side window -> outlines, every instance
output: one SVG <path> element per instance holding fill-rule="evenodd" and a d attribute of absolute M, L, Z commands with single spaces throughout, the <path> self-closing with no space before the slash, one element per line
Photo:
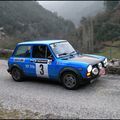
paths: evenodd
<path fill-rule="evenodd" d="M 41 45 L 37 46 L 33 46 L 33 50 L 32 55 L 33 58 L 45 58 L 46 46 L 44 45 Z"/>
<path fill-rule="evenodd" d="M 30 57 L 30 54 L 31 46 L 20 46 L 17 50 L 14 55 L 14 57 Z"/>
<path fill-rule="evenodd" d="M 52 55 L 50 51 L 46 45 L 41 45 L 37 46 L 33 46 L 33 50 L 32 55 L 33 58 L 43 58 L 52 59 Z"/>

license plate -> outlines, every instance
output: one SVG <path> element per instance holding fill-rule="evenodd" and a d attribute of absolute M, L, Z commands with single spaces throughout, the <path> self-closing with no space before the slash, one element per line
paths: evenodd
<path fill-rule="evenodd" d="M 101 68 L 103 69 L 100 69 L 99 75 L 102 76 L 100 75 L 105 75 L 106 71 L 105 73 L 105 68 Z"/>

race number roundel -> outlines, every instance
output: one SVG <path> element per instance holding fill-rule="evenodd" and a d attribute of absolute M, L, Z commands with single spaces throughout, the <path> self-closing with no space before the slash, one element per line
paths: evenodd
<path fill-rule="evenodd" d="M 40 63 L 36 63 L 36 71 L 37 77 L 41 77 L 48 78 L 48 64 Z"/>

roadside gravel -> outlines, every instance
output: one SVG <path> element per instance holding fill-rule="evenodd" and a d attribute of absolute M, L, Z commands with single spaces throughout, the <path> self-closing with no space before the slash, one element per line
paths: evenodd
<path fill-rule="evenodd" d="M 43 116 L 54 116 L 59 116 L 63 118 L 89 118 L 93 119 L 102 118 L 120 118 L 120 76 L 116 75 L 107 75 L 101 78 L 93 83 L 89 85 L 84 86 L 77 90 L 71 91 L 73 90 L 67 90 L 62 87 L 62 86 L 55 82 L 51 82 L 46 80 L 39 80 L 31 79 L 24 82 L 14 82 L 11 77 L 6 71 L 7 67 L 7 62 L 3 60 L 0 60 L 0 105 L 1 103 L 4 108 L 10 109 L 9 110 L 13 109 L 17 109 L 22 111 L 27 110 L 29 110 L 33 112 L 38 112 Z"/>

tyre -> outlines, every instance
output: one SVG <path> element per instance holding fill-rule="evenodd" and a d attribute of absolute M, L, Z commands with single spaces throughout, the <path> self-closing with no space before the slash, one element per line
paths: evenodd
<path fill-rule="evenodd" d="M 67 72 L 63 73 L 63 74 L 61 78 L 62 83 L 64 87 L 70 90 L 77 89 L 78 88 L 80 84 L 79 77 L 77 77 L 77 75 L 73 72 Z"/>
<path fill-rule="evenodd" d="M 20 82 L 23 81 L 23 75 L 21 71 L 21 70 L 16 67 L 14 67 L 11 72 L 12 77 L 14 81 Z"/>

